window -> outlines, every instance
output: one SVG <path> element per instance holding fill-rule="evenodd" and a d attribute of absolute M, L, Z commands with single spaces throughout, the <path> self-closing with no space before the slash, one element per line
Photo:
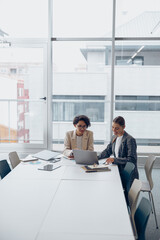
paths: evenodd
<path fill-rule="evenodd" d="M 115 110 L 134 111 L 160 111 L 160 97 L 158 96 L 116 96 Z"/>
<path fill-rule="evenodd" d="M 92 37 L 107 36 L 111 37 L 112 31 L 111 33 L 112 23 L 112 4 L 113 4 L 112 0 L 75 0 L 53 0 L 53 37 Z"/>
<path fill-rule="evenodd" d="M 105 45 L 111 46 L 111 41 L 102 42 L 100 41 L 85 41 L 70 40 L 66 41 L 53 41 L 53 78 L 52 101 L 52 110 L 53 108 L 52 116 L 53 142 L 55 143 L 52 148 L 56 149 L 63 150 L 63 140 L 67 131 L 75 129 L 72 123 L 73 119 L 76 115 L 83 114 L 87 115 L 91 120 L 91 126 L 89 129 L 94 132 L 94 138 L 95 146 L 100 143 L 109 142 L 110 138 L 109 130 L 110 130 L 109 122 L 110 116 L 110 111 L 109 107 L 110 103 L 110 98 L 109 89 L 111 78 L 111 66 L 109 62 L 106 66 L 105 57 Z"/>
<path fill-rule="evenodd" d="M 23 88 L 18 88 L 18 97 L 22 97 L 23 95 Z"/>
<path fill-rule="evenodd" d="M 73 96 L 75 95 L 69 96 L 65 96 L 61 95 L 63 96 L 53 96 L 53 99 L 56 99 L 56 102 L 53 101 L 53 121 L 68 121 L 72 122 L 74 117 L 77 115 L 82 115 L 80 114 L 86 115 L 89 117 L 92 122 L 104 122 L 104 110 L 105 112 L 104 105 L 104 99 L 106 99 L 102 96 Z M 103 100 L 102 102 L 98 102 L 99 100 Z"/>
<path fill-rule="evenodd" d="M 10 71 L 11 74 L 16 74 L 17 73 L 17 69 L 15 68 L 11 68 Z"/>
<path fill-rule="evenodd" d="M 48 23 L 48 1 L 44 0 L 22 0 L 24 1 L 18 0 L 11 1 L 9 0 L 1 0 L 1 7 L 0 22 L 1 24 L 0 29 L 1 29 L 6 33 L 5 37 L 9 36 L 11 38 L 41 38 L 46 37 L 47 39 L 48 29 L 47 25 Z M 11 44 L 12 46 L 12 41 Z"/>
<path fill-rule="evenodd" d="M 143 65 L 144 63 L 144 57 L 140 56 L 132 58 L 131 56 L 121 56 L 123 57 L 119 56 L 116 56 L 116 65 Z"/>
<path fill-rule="evenodd" d="M 126 131 L 136 138 L 137 144 L 143 146 L 149 145 L 151 146 L 159 144 L 159 133 L 160 131 L 158 119 L 160 118 L 160 103 L 158 90 L 160 91 L 159 85 L 160 65 L 160 43 L 159 39 L 160 33 L 159 17 L 160 17 L 159 5 L 157 0 L 147 1 L 141 0 L 140 5 L 138 0 L 133 1 L 121 0 L 116 2 L 116 6 L 115 47 L 115 60 L 114 77 L 115 75 L 114 84 L 114 116 L 121 115 L 126 119 Z M 145 152 L 145 147 L 142 148 Z"/>
<path fill-rule="evenodd" d="M 4 131 L 3 139 L 9 143 L 11 139 L 17 143 L 25 143 L 19 139 L 27 139 L 28 143 L 43 147 L 52 142 L 58 143 L 52 146 L 54 150 L 62 150 L 62 144 L 66 131 L 73 129 L 72 120 L 76 114 L 85 114 L 89 116 L 92 124 L 90 129 L 94 132 L 95 145 L 101 142 L 102 146 L 94 146 L 97 151 L 102 150 L 110 140 L 111 134 L 111 119 L 118 115 L 124 116 L 127 123 L 126 130 L 135 137 L 139 145 L 157 145 L 159 137 L 159 127 L 160 111 L 160 101 L 159 97 L 160 89 L 159 79 L 160 73 L 160 26 L 159 22 L 160 16 L 160 6 L 158 0 L 142 0 L 140 5 L 138 0 L 133 1 L 123 0 L 115 1 L 117 9 L 113 9 L 113 0 L 33 0 L 13 0 L 1 0 L 0 28 L 4 33 L 3 41 L 11 42 L 11 46 L 0 44 L 0 79 L 1 85 L 0 94 L 1 98 L 0 105 L 3 114 L 0 118 L 0 126 Z M 115 39 L 112 39 L 112 25 L 113 13 L 115 13 Z M 23 119 L 23 124 L 21 133 L 18 129 L 19 123 Z M 43 100 L 46 95 L 47 103 Z M 144 118 L 149 120 L 144 122 Z"/>

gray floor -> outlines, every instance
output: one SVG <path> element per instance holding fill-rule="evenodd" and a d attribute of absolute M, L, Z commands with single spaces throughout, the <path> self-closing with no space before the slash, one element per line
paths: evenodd
<path fill-rule="evenodd" d="M 155 221 L 154 216 L 151 212 L 151 214 L 149 218 L 148 225 L 147 223 L 146 236 L 146 240 L 160 240 L 160 173 L 160 169 L 155 169 L 155 167 L 152 171 L 152 176 L 154 184 L 153 190 L 152 191 L 155 204 L 155 205 L 157 216 L 158 221 L 159 229 L 156 229 Z M 145 171 L 144 173 L 144 168 L 139 168 L 139 176 L 140 180 L 144 181 L 146 180 Z M 148 198 L 148 194 L 146 193 L 141 192 L 140 195 L 139 199 L 142 199 L 140 198 L 144 197 Z"/>

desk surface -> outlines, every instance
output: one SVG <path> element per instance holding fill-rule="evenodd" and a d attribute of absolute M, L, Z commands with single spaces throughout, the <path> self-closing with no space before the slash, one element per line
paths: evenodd
<path fill-rule="evenodd" d="M 1 194 L 0 201 L 0 234 L 2 240 L 49 240 L 53 239 L 58 240 L 105 240 L 133 240 L 134 238 L 125 201 L 117 166 L 111 166 L 111 172 L 85 173 L 81 166 L 75 164 L 73 161 L 69 162 L 63 160 L 61 163 L 63 166 L 51 172 L 38 170 L 40 164 L 34 165 L 28 163 L 20 164 L 6 177 L 0 183 L 0 190 Z"/>

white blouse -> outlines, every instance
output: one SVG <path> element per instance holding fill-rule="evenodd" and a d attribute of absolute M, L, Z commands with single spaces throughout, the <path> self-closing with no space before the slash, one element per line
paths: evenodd
<path fill-rule="evenodd" d="M 118 156 L 119 148 L 120 146 L 122 141 L 123 135 L 121 136 L 116 138 L 115 149 L 115 156 L 118 157 L 120 156 Z"/>

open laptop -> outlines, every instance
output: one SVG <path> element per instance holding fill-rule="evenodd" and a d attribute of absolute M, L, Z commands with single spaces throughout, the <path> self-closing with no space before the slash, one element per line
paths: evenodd
<path fill-rule="evenodd" d="M 44 151 L 41 151 L 33 155 L 32 156 L 38 159 L 41 159 L 47 161 L 52 160 L 59 157 L 57 156 L 62 154 L 58 153 L 60 152 L 55 152 L 47 150 L 42 150 Z"/>
<path fill-rule="evenodd" d="M 74 149 L 73 152 L 74 158 L 77 164 L 92 165 L 95 163 L 98 164 L 97 152 L 86 150 L 80 150 Z"/>

